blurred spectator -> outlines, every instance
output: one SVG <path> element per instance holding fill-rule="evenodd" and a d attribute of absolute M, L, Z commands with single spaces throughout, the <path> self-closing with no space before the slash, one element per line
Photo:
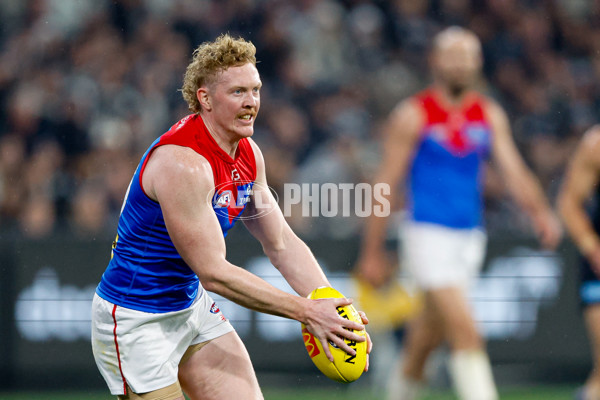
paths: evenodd
<path fill-rule="evenodd" d="M 109 226 L 116 226 L 126 178 L 146 147 L 169 127 L 168 121 L 177 120 L 188 112 L 178 91 L 191 49 L 225 31 L 256 41 L 264 85 L 263 96 L 269 97 L 258 121 L 255 136 L 265 150 L 271 185 L 279 192 L 286 182 L 359 182 L 370 178 L 379 126 L 394 104 L 423 85 L 429 40 L 440 29 L 452 23 L 469 27 L 483 39 L 486 79 L 481 85 L 508 110 L 519 148 L 552 196 L 572 145 L 591 124 L 600 119 L 600 7 L 597 2 L 578 1 L 454 0 L 406 0 L 382 1 L 304 0 L 293 3 L 281 0 L 137 1 L 17 0 L 4 2 L 0 14 L 0 229 L 19 226 L 37 237 L 51 232 L 57 226 L 84 227 L 82 231 L 104 231 L 103 225 L 77 214 L 81 203 L 86 204 L 89 182 L 94 182 L 103 201 L 95 205 Z M 522 232 L 510 206 L 505 206 L 503 191 L 496 188 L 487 193 L 490 234 L 496 230 Z M 337 219 L 297 220 L 307 235 L 356 235 L 360 220 L 345 221 L 342 230 Z M 46 207 L 49 216 L 43 223 L 36 216 Z"/>
<path fill-rule="evenodd" d="M 33 239 L 38 239 L 47 236 L 53 232 L 56 220 L 55 209 L 53 203 L 45 196 L 36 194 L 28 197 L 23 205 L 19 217 L 19 229 L 23 236 Z"/>
<path fill-rule="evenodd" d="M 78 189 L 73 199 L 71 217 L 71 228 L 79 236 L 92 238 L 98 235 L 103 236 L 110 234 L 114 234 L 114 226 L 109 223 L 109 213 L 107 190 L 98 182 L 89 181 Z"/>
<path fill-rule="evenodd" d="M 16 223 L 20 213 L 20 209 L 23 205 L 24 200 L 26 196 L 24 183 L 22 179 L 22 171 L 25 165 L 25 143 L 23 139 L 14 134 L 0 137 L 0 222 L 4 228 L 11 227 Z"/>

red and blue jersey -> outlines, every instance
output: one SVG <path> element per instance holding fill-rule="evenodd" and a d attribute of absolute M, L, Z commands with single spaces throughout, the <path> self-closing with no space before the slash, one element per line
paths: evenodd
<path fill-rule="evenodd" d="M 212 167 L 215 189 L 212 204 L 224 236 L 240 217 L 249 199 L 256 176 L 256 165 L 254 153 L 248 139 L 241 139 L 234 158 L 222 150 L 208 131 L 200 115 L 189 115 L 173 126 L 153 143 L 143 156 L 135 172 L 125 199 L 118 225 L 118 235 L 113 248 L 113 255 L 96 291 L 99 296 L 115 304 L 140 311 L 158 313 L 181 310 L 189 307 L 202 289 L 196 275 L 177 252 L 166 228 L 160 204 L 146 195 L 142 185 L 142 176 L 150 155 L 157 147 L 164 145 L 176 145 L 190 148 L 205 158 Z"/>
<path fill-rule="evenodd" d="M 408 209 L 414 221 L 432 223 L 458 229 L 465 229 L 483 226 L 482 186 L 483 181 L 484 163 L 489 157 L 492 132 L 485 113 L 485 98 L 474 93 L 469 94 L 462 105 L 456 107 L 444 105 L 431 88 L 416 95 L 413 99 L 421 106 L 425 116 L 425 120 L 410 173 L 409 184 Z"/>

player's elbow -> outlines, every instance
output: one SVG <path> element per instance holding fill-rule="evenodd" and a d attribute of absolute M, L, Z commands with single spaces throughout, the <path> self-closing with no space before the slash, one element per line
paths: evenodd
<path fill-rule="evenodd" d="M 228 286 L 227 281 L 223 275 L 224 274 L 206 274 L 201 277 L 199 275 L 200 282 L 203 288 L 208 291 L 222 296 L 226 295 Z"/>
<path fill-rule="evenodd" d="M 265 241 L 261 243 L 264 252 L 274 266 L 278 268 L 281 263 L 280 260 L 285 257 L 293 246 L 293 242 L 296 240 L 299 240 L 295 234 L 290 230 L 275 237 L 271 238 L 271 240 Z"/>
<path fill-rule="evenodd" d="M 218 263 L 214 263 L 210 266 L 204 266 L 200 268 L 195 268 L 194 270 L 203 288 L 209 291 L 214 293 L 221 294 L 222 289 L 225 285 L 226 277 L 225 278 L 226 272 L 224 268 L 214 267 Z"/>
<path fill-rule="evenodd" d="M 263 251 L 270 261 L 272 265 L 278 269 L 281 264 L 281 260 L 285 257 L 285 251 L 286 247 L 284 245 L 270 246 L 263 246 Z"/>
<path fill-rule="evenodd" d="M 200 279 L 201 284 L 204 289 L 210 292 L 220 294 L 220 288 L 222 288 L 222 286 L 218 280 Z"/>

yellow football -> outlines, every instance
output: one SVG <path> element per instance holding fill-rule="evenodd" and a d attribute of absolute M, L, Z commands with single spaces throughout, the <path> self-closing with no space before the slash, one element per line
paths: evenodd
<path fill-rule="evenodd" d="M 308 353 L 313 362 L 324 375 L 333 380 L 346 383 L 352 382 L 358 379 L 363 372 L 367 361 L 367 342 L 358 342 L 346 339 L 345 342 L 356 351 L 356 355 L 350 355 L 330 342 L 329 347 L 331 353 L 335 361 L 332 362 L 327 358 L 320 341 L 309 332 L 304 324 L 302 324 L 302 330 L 304 343 Z M 309 294 L 308 298 L 312 299 L 333 298 L 345 298 L 342 294 L 336 290 L 330 287 L 321 287 L 316 289 Z M 337 308 L 339 316 L 362 324 L 361 318 L 358 312 L 352 305 Z M 355 331 L 358 335 L 366 336 L 366 331 Z"/>

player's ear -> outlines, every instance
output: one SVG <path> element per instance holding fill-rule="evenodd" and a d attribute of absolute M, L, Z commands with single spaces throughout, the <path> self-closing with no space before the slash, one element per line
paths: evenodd
<path fill-rule="evenodd" d="M 210 95 L 207 88 L 205 87 L 201 87 L 197 90 L 196 94 L 202 108 L 204 110 L 210 111 L 212 109 L 211 104 Z"/>

